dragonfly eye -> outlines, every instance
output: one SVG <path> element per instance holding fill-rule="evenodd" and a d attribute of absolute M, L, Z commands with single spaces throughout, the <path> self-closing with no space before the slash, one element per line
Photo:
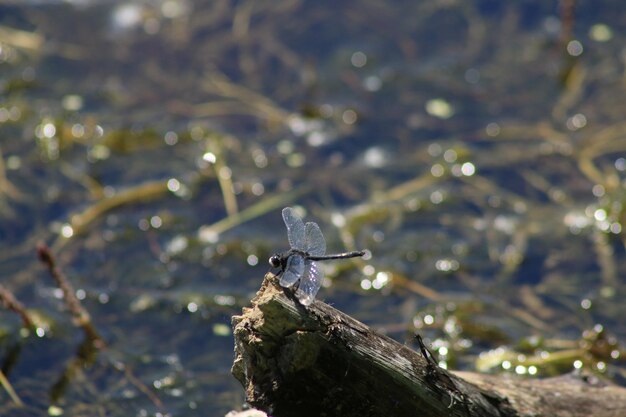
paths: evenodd
<path fill-rule="evenodd" d="M 269 258 L 269 262 L 272 267 L 277 268 L 279 267 L 281 263 L 278 255 L 273 255 Z"/>

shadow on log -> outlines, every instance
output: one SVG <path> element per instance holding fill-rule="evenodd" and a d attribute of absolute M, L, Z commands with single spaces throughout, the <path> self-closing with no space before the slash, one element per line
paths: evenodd
<path fill-rule="evenodd" d="M 353 318 L 319 301 L 306 308 L 279 285 L 275 276 L 268 273 L 250 308 L 244 308 L 243 315 L 233 317 L 236 355 L 232 372 L 245 388 L 247 402 L 275 417 L 308 416 L 362 417 L 393 416 L 567 416 L 626 417 L 626 389 L 598 382 L 594 377 L 586 378 L 570 375 L 562 377 L 539 380 L 461 372 L 452 373 L 437 367 L 427 353 L 419 353 L 385 336 L 378 334 Z"/>

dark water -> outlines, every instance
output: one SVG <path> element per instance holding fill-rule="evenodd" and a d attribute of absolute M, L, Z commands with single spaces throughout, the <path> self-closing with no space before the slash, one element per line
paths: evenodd
<path fill-rule="evenodd" d="M 382 2 L 168 1 L 5 2 L 0 7 L 0 282 L 37 317 L 38 334 L 20 332 L 20 319 L 12 312 L 0 312 L 0 358 L 3 372 L 25 406 L 17 407 L 5 388 L 0 389 L 0 415 L 127 415 L 220 416 L 244 403 L 243 390 L 230 374 L 233 355 L 230 316 L 239 313 L 259 287 L 271 253 L 288 247 L 279 209 L 294 205 L 323 228 L 331 252 L 367 248 L 373 253 L 371 260 L 328 264 L 320 298 L 409 345 L 417 328 L 449 368 L 552 376 L 582 366 L 623 384 L 624 313 L 626 148 L 623 8 L 620 1 L 583 2 L 403 1 Z M 39 240 L 48 243 L 108 347 L 98 353 L 81 348 L 84 339 L 44 267 L 37 262 L 35 248 Z M 550 353 L 573 351 L 557 362 Z"/>

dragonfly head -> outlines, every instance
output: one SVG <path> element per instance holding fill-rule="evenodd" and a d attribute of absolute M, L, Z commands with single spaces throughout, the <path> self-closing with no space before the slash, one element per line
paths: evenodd
<path fill-rule="evenodd" d="M 281 257 L 277 254 L 273 254 L 269 259 L 269 263 L 273 268 L 277 268 L 281 266 Z"/>

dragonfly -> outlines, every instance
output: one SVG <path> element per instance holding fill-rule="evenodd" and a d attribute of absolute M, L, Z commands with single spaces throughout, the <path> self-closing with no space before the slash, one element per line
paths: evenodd
<path fill-rule="evenodd" d="M 282 216 L 287 229 L 287 235 L 290 247 L 288 251 L 272 255 L 268 261 L 273 268 L 280 268 L 280 278 L 279 282 L 282 287 L 288 288 L 292 287 L 297 283 L 295 294 L 300 303 L 307 306 L 313 302 L 321 286 L 324 276 L 316 261 L 361 257 L 365 255 L 366 251 L 356 251 L 326 255 L 326 243 L 323 235 L 318 225 L 313 222 L 304 223 L 291 207 L 287 207 L 282 210 Z"/>

